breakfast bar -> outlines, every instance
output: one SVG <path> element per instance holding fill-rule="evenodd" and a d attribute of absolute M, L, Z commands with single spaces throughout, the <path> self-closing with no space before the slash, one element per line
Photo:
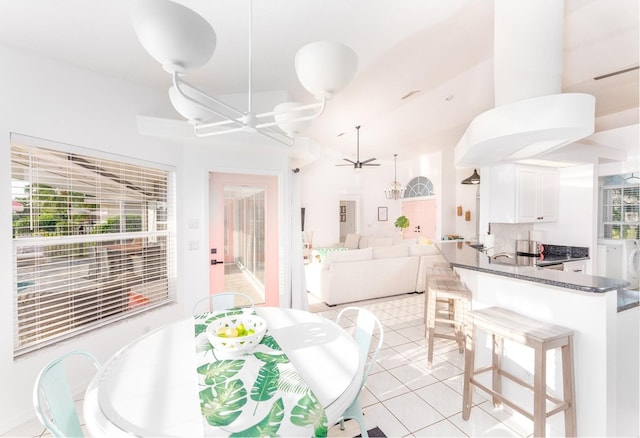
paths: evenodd
<path fill-rule="evenodd" d="M 627 291 L 628 281 L 555 270 L 528 264 L 518 264 L 514 255 L 500 254 L 490 256 L 461 241 L 437 243 L 437 247 L 472 293 L 471 309 L 477 309 L 498 306 L 537 320 L 566 327 L 574 331 L 576 412 L 577 416 L 577 434 L 599 436 L 638 435 L 638 354 L 639 312 L 637 291 Z M 531 377 L 531 352 L 516 345 L 505 345 L 506 366 L 511 373 L 526 381 Z M 547 379 L 548 391 L 559 397 L 563 391 L 560 355 L 550 352 L 547 358 Z M 562 415 L 548 418 L 547 435 L 562 435 L 564 428 Z M 476 360 L 490 362 L 490 339 L 479 339 Z M 513 397 L 525 405 L 532 402 L 527 393 L 511 387 Z"/>

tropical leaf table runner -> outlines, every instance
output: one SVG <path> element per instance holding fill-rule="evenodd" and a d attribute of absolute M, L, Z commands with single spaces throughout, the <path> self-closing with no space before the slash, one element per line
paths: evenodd
<path fill-rule="evenodd" d="M 224 435 L 240 437 L 275 436 L 327 436 L 327 420 L 323 407 L 268 330 L 260 344 L 244 355 L 225 356 L 213 349 L 206 335 L 207 325 L 216 318 L 239 312 L 231 309 L 229 312 L 198 315 L 195 319 L 196 350 L 200 405 L 204 423 L 205 436 L 217 436 Z"/>

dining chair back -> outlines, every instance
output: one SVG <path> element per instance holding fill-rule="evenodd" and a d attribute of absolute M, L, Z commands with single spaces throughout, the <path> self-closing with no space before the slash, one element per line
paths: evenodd
<path fill-rule="evenodd" d="M 345 411 L 339 421 L 341 430 L 344 430 L 344 420 L 349 419 L 353 419 L 357 421 L 360 427 L 362 437 L 368 437 L 367 431 L 360 401 L 360 394 L 368 376 L 376 361 L 379 352 L 383 344 L 384 334 L 383 327 L 379 320 L 371 311 L 357 307 L 345 307 L 338 315 L 336 321 L 339 325 L 344 326 L 344 319 L 347 317 L 352 318 L 353 313 L 357 316 L 353 334 L 355 340 L 358 345 L 360 356 L 360 363 L 364 364 L 364 371 L 360 389 L 352 403 Z"/>
<path fill-rule="evenodd" d="M 221 292 L 217 293 L 211 294 L 204 298 L 197 301 L 194 306 L 192 314 L 195 316 L 206 312 L 210 312 L 218 310 L 224 310 L 232 308 L 254 308 L 254 303 L 251 297 L 245 293 L 237 292 Z"/>
<path fill-rule="evenodd" d="M 77 414 L 70 383 L 68 377 L 71 373 L 67 369 L 72 362 L 77 366 L 77 361 L 73 361 L 72 357 L 81 357 L 88 360 L 98 371 L 100 364 L 98 359 L 90 353 L 85 351 L 71 351 L 53 360 L 43 367 L 36 379 L 33 392 L 33 402 L 37 418 L 55 437 L 83 437 L 83 432 Z M 74 372 L 78 369 L 73 367 Z"/>

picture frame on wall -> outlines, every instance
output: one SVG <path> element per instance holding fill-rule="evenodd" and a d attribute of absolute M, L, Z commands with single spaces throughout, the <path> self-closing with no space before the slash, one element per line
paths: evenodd
<path fill-rule="evenodd" d="M 340 206 L 340 214 L 346 214 L 346 206 Z"/>
<path fill-rule="evenodd" d="M 346 214 L 340 214 L 340 222 L 346 222 Z"/>
<path fill-rule="evenodd" d="M 388 211 L 387 207 L 378 207 L 378 221 L 387 221 L 388 219 Z"/>

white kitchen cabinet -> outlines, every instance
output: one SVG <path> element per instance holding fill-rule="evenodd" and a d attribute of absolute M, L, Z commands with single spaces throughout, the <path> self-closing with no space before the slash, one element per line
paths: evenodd
<path fill-rule="evenodd" d="M 489 181 L 490 189 L 490 202 L 489 217 L 490 222 L 507 223 L 528 223 L 557 221 L 558 213 L 558 169 L 510 164 L 505 164 L 489 167 L 490 175 Z"/>
<path fill-rule="evenodd" d="M 586 261 L 582 260 L 583 261 L 564 262 L 563 265 L 563 271 L 567 272 L 582 273 L 586 273 Z"/>

